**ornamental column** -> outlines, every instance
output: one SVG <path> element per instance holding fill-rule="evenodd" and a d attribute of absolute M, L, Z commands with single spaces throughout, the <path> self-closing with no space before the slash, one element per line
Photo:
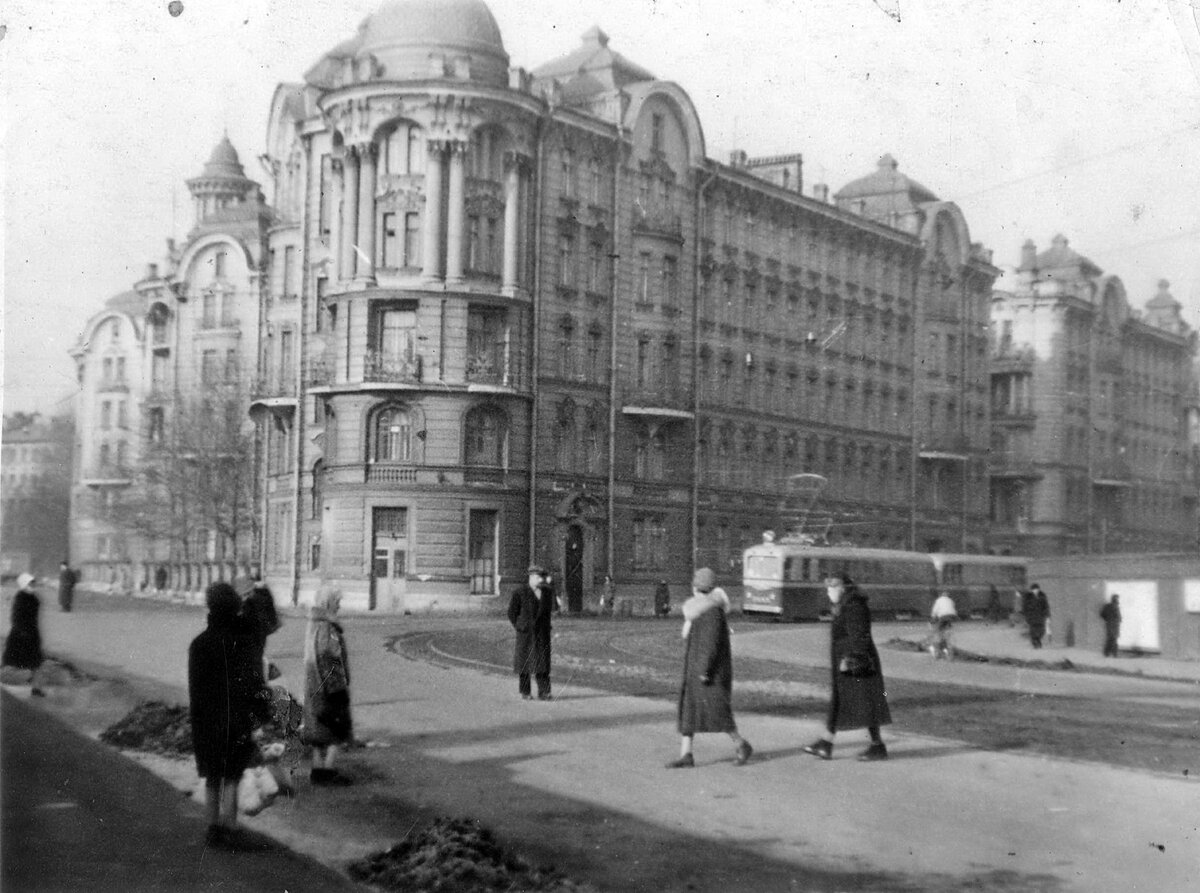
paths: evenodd
<path fill-rule="evenodd" d="M 358 248 L 356 255 L 356 280 L 374 281 L 375 237 L 376 154 L 374 143 L 369 143 L 358 147 L 360 162 L 357 216 Z"/>
<path fill-rule="evenodd" d="M 355 256 L 358 190 L 359 186 L 359 159 L 351 149 L 347 149 L 342 162 L 343 173 L 342 177 L 340 227 L 340 248 L 338 278 L 344 281 L 352 279 L 355 271 Z"/>
<path fill-rule="evenodd" d="M 518 234 L 520 215 L 519 199 L 522 162 L 521 156 L 514 153 L 506 156 L 503 260 L 502 279 L 502 289 L 513 290 L 518 286 Z"/>
<path fill-rule="evenodd" d="M 428 143 L 429 152 L 425 176 L 425 210 L 423 226 L 423 276 L 427 279 L 436 279 L 441 277 L 441 215 L 444 159 L 443 154 L 444 143 L 435 140 Z"/>
<path fill-rule="evenodd" d="M 446 278 L 447 282 L 457 282 L 463 279 L 463 251 L 465 207 L 464 170 L 467 145 L 460 140 L 450 144 L 449 155 L 449 173 L 448 192 Z"/>

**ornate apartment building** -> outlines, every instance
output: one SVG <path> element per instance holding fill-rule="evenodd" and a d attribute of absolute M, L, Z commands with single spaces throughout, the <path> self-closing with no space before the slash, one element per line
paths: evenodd
<path fill-rule="evenodd" d="M 992 302 L 992 439 L 990 456 L 992 547 L 1016 554 L 1049 555 L 1077 553 L 1194 551 L 1197 546 L 1198 467 L 1194 435 L 1198 410 L 1194 370 L 1196 335 L 1183 321 L 1165 280 L 1140 313 L 1131 307 L 1123 283 L 1071 248 L 1061 234 L 1045 252 L 1026 241 L 1011 290 L 994 292 Z"/>
<path fill-rule="evenodd" d="M 148 265 L 146 276 L 88 320 L 73 350 L 80 385 L 75 402 L 76 443 L 71 505 L 71 554 L 86 583 L 122 588 L 199 589 L 208 581 L 249 563 L 258 553 L 253 484 L 240 482 L 254 474 L 254 436 L 245 413 L 258 360 L 266 282 L 287 282 L 287 276 L 271 269 L 267 241 L 273 214 L 265 203 L 258 184 L 247 177 L 234 147 L 225 137 L 215 148 L 200 175 L 187 181 L 194 205 L 193 227 L 182 245 L 169 241 L 165 261 Z M 238 505 L 237 489 L 246 490 L 244 505 Z"/>
<path fill-rule="evenodd" d="M 267 154 L 274 216 L 259 263 L 239 272 L 262 277 L 257 377 L 249 408 L 261 434 L 262 569 L 276 590 L 302 600 L 325 580 L 341 585 L 350 607 L 388 611 L 489 608 L 534 559 L 555 569 L 572 609 L 592 603 L 606 574 L 625 592 L 649 591 L 660 578 L 684 586 L 694 564 L 709 564 L 734 583 L 742 547 L 789 520 L 788 481 L 796 473 L 819 474 L 827 481 L 813 516 L 832 538 L 882 546 L 983 550 L 988 526 L 988 309 L 996 271 L 957 208 L 901 172 L 892 158 L 837 192 L 805 187 L 800 155 L 713 161 L 688 93 L 615 52 L 597 28 L 573 51 L 530 72 L 512 67 L 495 20 L 481 0 L 408 0 L 384 5 L 309 69 L 301 83 L 279 85 L 270 111 Z"/>

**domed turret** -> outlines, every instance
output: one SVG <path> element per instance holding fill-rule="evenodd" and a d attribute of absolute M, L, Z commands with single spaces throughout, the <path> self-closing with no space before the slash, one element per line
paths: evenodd
<path fill-rule="evenodd" d="M 305 76 L 308 83 L 319 88 L 331 89 L 364 80 L 404 81 L 446 77 L 503 87 L 507 85 L 509 60 L 496 21 L 483 0 L 397 0 L 382 7 L 362 22 L 355 37 L 340 44 L 324 56 Z"/>
<path fill-rule="evenodd" d="M 219 209 L 245 202 L 249 196 L 257 195 L 258 184 L 245 176 L 245 172 L 237 152 L 226 134 L 213 150 L 200 175 L 185 182 L 195 201 L 197 225 Z"/>

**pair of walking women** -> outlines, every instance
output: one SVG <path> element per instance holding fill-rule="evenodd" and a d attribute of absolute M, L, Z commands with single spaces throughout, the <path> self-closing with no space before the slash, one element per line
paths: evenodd
<path fill-rule="evenodd" d="M 681 737 L 680 757 L 666 765 L 670 768 L 694 768 L 693 741 L 697 732 L 725 732 L 734 743 L 734 762 L 744 766 L 754 749 L 739 733 L 731 709 L 732 665 L 728 623 L 729 599 L 715 584 L 715 576 L 709 568 L 701 568 L 693 577 L 693 596 L 683 605 L 685 650 L 684 670 L 678 705 L 678 727 Z M 891 723 L 880 659 L 872 637 L 870 612 L 866 599 L 846 574 L 834 574 L 826 580 L 826 591 L 831 604 L 830 645 L 831 695 L 824 735 L 803 749 L 823 760 L 831 760 L 836 732 L 867 728 L 871 745 L 858 756 L 861 761 L 887 760 L 887 750 L 880 734 L 880 726 Z"/>

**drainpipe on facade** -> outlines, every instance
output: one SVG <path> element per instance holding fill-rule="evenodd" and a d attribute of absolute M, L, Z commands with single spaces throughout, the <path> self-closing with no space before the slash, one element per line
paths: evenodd
<path fill-rule="evenodd" d="M 535 194 L 531 203 L 533 211 L 533 279 L 531 293 L 532 346 L 527 366 L 529 375 L 531 400 L 529 419 L 529 473 L 527 561 L 531 564 L 536 560 L 537 488 L 539 399 L 540 393 L 538 371 L 540 347 L 540 292 L 542 280 L 542 248 L 545 140 L 549 123 L 553 121 L 554 107 L 547 98 L 546 109 L 538 119 L 535 145 L 536 159 Z"/>
<path fill-rule="evenodd" d="M 695 570 L 698 553 L 698 509 L 700 466 L 700 443 L 699 434 L 701 407 L 701 383 L 699 379 L 698 354 L 699 346 L 699 297 L 700 285 L 701 245 L 706 212 L 705 194 L 717 179 L 716 172 L 701 171 L 708 176 L 697 188 L 694 218 L 693 250 L 692 343 L 693 427 L 691 505 L 690 532 L 692 564 Z"/>
<path fill-rule="evenodd" d="M 612 196 L 613 245 L 610 254 L 610 331 L 609 402 L 607 428 L 607 441 L 606 548 L 606 573 L 615 581 L 615 458 L 616 420 L 618 396 L 617 380 L 618 368 L 617 307 L 621 228 L 619 199 L 624 147 L 624 130 L 623 121 L 625 93 L 619 89 L 616 96 L 615 118 L 616 136 L 614 144 L 614 160 Z"/>
<path fill-rule="evenodd" d="M 910 492 L 909 547 L 910 551 L 917 551 L 917 495 L 920 439 L 918 429 L 918 408 L 924 404 L 918 397 L 918 382 L 920 378 L 918 371 L 918 336 L 923 318 L 922 307 L 918 299 L 919 290 L 920 268 L 919 263 L 917 273 L 912 277 L 911 292 L 913 312 L 911 331 L 912 350 L 910 375 L 911 379 L 910 418 Z"/>
<path fill-rule="evenodd" d="M 311 137 L 305 135 L 305 171 L 304 204 L 301 216 L 301 241 L 303 260 L 300 285 L 298 341 L 296 379 L 296 392 L 297 396 L 295 432 L 296 444 L 293 521 L 294 538 L 291 599 L 293 605 L 298 604 L 303 552 L 302 518 L 304 466 L 306 461 L 307 395 L 304 372 L 308 353 L 307 336 L 307 325 L 311 286 L 311 265 L 308 239 L 310 231 L 310 199 L 312 184 Z"/>
<path fill-rule="evenodd" d="M 1094 487 L 1095 461 L 1095 425 L 1093 419 L 1093 401 L 1092 397 L 1096 368 L 1096 346 L 1095 315 L 1088 320 L 1088 376 L 1085 393 L 1085 418 L 1087 423 L 1088 441 L 1087 451 L 1086 504 L 1085 520 L 1086 524 L 1085 541 L 1085 554 L 1092 554 L 1094 546 L 1093 533 L 1093 515 L 1095 510 Z M 1100 552 L 1105 550 L 1104 536 L 1101 536 Z M 1066 318 L 1066 325 L 1070 325 L 1070 314 Z"/>
<path fill-rule="evenodd" d="M 959 402 L 960 407 L 959 418 L 960 437 L 963 447 L 964 460 L 962 464 L 961 499 L 960 552 L 967 552 L 968 479 L 970 460 L 968 429 L 968 396 L 970 392 L 969 361 L 967 346 L 968 316 L 973 310 L 966 281 L 966 275 L 960 275 L 960 331 L 959 335 L 960 351 L 959 363 L 960 367 L 959 379 L 961 388 Z"/>

